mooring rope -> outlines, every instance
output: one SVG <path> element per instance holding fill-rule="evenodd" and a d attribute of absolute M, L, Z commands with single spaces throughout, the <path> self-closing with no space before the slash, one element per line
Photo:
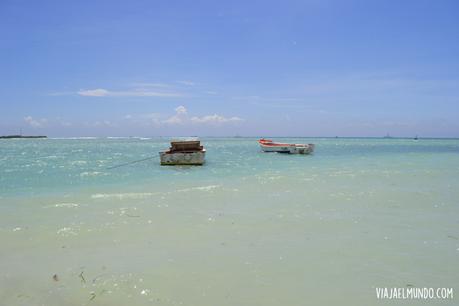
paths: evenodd
<path fill-rule="evenodd" d="M 155 158 L 157 158 L 157 156 L 153 156 L 139 160 L 137 160 L 129 162 L 122 164 L 121 164 L 106 168 L 106 170 L 109 170 L 117 168 L 124 166 L 130 165 L 136 163 L 145 161 Z"/>

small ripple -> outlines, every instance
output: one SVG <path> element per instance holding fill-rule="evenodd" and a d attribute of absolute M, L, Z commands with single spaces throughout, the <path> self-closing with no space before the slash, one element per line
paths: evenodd
<path fill-rule="evenodd" d="M 151 193 L 147 192 L 149 193 L 121 193 L 101 194 L 95 194 L 91 195 L 92 200 L 93 199 L 107 199 L 114 198 L 122 200 L 123 199 L 141 199 L 151 197 L 159 194 L 161 193 Z"/>

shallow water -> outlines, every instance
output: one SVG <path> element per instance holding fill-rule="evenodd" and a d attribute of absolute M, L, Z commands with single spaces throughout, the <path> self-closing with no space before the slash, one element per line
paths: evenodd
<path fill-rule="evenodd" d="M 207 149 L 206 165 L 202 167 L 160 167 L 157 152 L 169 146 L 166 138 L 132 139 L 78 139 L 0 140 L 0 305 L 256 305 L 424 305 L 433 301 L 381 301 L 376 299 L 375 287 L 453 287 L 459 294 L 459 140 L 431 139 L 279 139 L 285 141 L 316 143 L 316 153 L 310 156 L 261 153 L 254 138 L 214 138 L 202 139 Z M 151 160 L 110 170 L 106 168 L 153 156 Z M 455 300 L 434 301 L 434 305 L 457 305 Z"/>

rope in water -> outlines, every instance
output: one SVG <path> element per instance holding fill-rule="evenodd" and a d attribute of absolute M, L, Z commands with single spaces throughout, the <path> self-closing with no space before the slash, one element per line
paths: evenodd
<path fill-rule="evenodd" d="M 157 158 L 157 156 L 153 156 L 139 160 L 137 160 L 129 162 L 122 164 L 121 164 L 106 168 L 106 170 L 109 170 L 133 164 L 145 161 L 155 158 Z"/>

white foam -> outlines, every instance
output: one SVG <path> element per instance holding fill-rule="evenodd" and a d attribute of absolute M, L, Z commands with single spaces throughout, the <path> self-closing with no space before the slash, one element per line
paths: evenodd
<path fill-rule="evenodd" d="M 56 138 L 51 138 L 49 139 L 62 140 L 70 140 L 87 139 L 98 139 L 98 137 L 54 137 Z"/>
<path fill-rule="evenodd" d="M 80 173 L 81 178 L 82 177 L 89 176 L 96 176 L 102 174 L 102 172 L 94 171 L 92 172 L 84 172 Z"/>
<path fill-rule="evenodd" d="M 151 193 L 147 192 L 149 193 L 121 193 L 101 194 L 95 194 L 91 195 L 92 200 L 93 199 L 105 199 L 114 198 L 122 200 L 123 199 L 141 199 L 151 197 L 160 193 Z"/>
<path fill-rule="evenodd" d="M 77 234 L 74 230 L 73 228 L 69 227 L 63 227 L 57 231 L 57 234 L 63 236 L 76 236 Z"/>
<path fill-rule="evenodd" d="M 59 157 L 55 155 L 52 155 L 48 156 L 42 157 L 42 159 L 55 159 L 59 158 Z"/>
<path fill-rule="evenodd" d="M 74 208 L 79 207 L 79 204 L 73 203 L 57 203 L 57 204 L 46 206 L 43 208 L 48 208 L 52 207 L 59 208 Z"/>
<path fill-rule="evenodd" d="M 74 165 L 82 165 L 87 164 L 87 161 L 81 160 L 75 160 L 77 161 L 73 161 L 69 164 Z"/>
<path fill-rule="evenodd" d="M 203 186 L 187 188 L 183 189 L 177 190 L 177 192 L 181 192 L 196 191 L 194 190 L 201 191 L 210 191 L 217 188 L 222 187 L 219 185 L 209 185 L 207 186 Z"/>

